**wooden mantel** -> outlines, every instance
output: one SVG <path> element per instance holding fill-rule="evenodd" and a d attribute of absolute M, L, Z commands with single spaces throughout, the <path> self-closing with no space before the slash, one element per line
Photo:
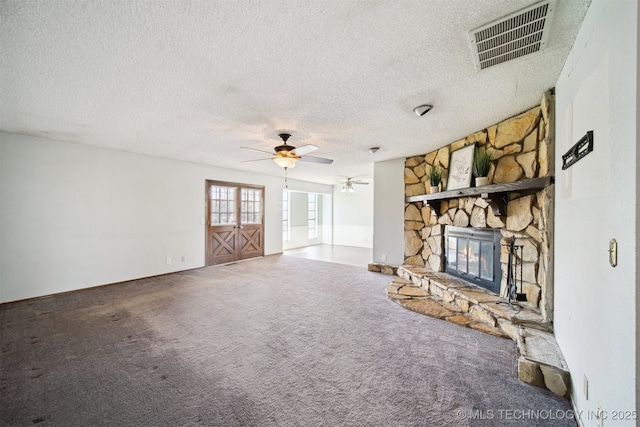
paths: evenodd
<path fill-rule="evenodd" d="M 475 196 L 479 196 L 487 201 L 492 208 L 495 215 L 502 215 L 506 214 L 506 205 L 508 201 L 507 197 L 510 192 L 526 192 L 537 191 L 546 187 L 554 183 L 553 177 L 543 177 L 516 181 L 516 182 L 501 184 L 495 184 L 479 187 L 473 187 L 461 189 L 445 191 L 429 194 L 405 197 L 405 202 L 423 202 L 428 205 L 437 212 L 439 212 L 440 202 L 446 200 L 464 197 Z"/>

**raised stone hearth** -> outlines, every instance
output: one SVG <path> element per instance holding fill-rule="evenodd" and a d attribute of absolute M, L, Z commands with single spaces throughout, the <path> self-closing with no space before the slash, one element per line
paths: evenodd
<path fill-rule="evenodd" d="M 483 289 L 443 273 L 435 273 L 426 268 L 405 265 L 397 268 L 398 277 L 394 278 L 386 289 L 391 300 L 410 310 L 493 335 L 511 339 L 516 342 L 519 356 L 518 361 L 518 376 L 521 381 L 548 389 L 560 396 L 568 397 L 570 380 L 568 369 L 551 330 L 551 325 L 534 309 L 509 304 L 508 301 Z"/>
<path fill-rule="evenodd" d="M 368 264 L 368 271 L 370 271 L 395 276 L 397 273 L 397 266 L 390 265 L 386 264 L 376 263 L 372 263 Z"/>
<path fill-rule="evenodd" d="M 469 315 L 474 322 L 480 322 L 495 329 L 493 334 L 517 340 L 517 326 L 529 327 L 543 331 L 551 331 L 551 325 L 545 321 L 538 311 L 525 306 L 519 307 L 509 304 L 507 300 L 484 289 L 444 273 L 435 273 L 426 268 L 405 265 L 398 268 L 398 275 L 387 288 L 388 295 L 393 300 L 408 308 L 406 301 L 428 297 L 443 308 L 447 310 L 452 314 L 442 312 L 445 316 L 434 316 L 446 320 L 449 315 Z M 469 322 L 463 322 L 465 326 L 473 327 Z M 461 324 L 455 318 L 454 323 Z"/>

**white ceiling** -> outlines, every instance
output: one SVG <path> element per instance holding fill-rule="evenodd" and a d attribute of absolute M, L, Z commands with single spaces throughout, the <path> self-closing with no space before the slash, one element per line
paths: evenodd
<path fill-rule="evenodd" d="M 558 0 L 546 50 L 477 72 L 474 67 L 467 32 L 537 2 L 533 0 L 366 0 L 144 1 L 38 1 L 0 0 L 1 129 L 10 132 L 275 175 L 284 174 L 272 161 L 241 163 L 262 155 L 239 147 L 246 146 L 270 151 L 279 141 L 278 132 L 290 131 L 290 144 L 296 146 L 312 143 L 320 147 L 313 155 L 335 159 L 332 165 L 301 163 L 289 172 L 290 178 L 331 184 L 341 176 L 372 178 L 373 162 L 425 153 L 536 105 L 544 91 L 554 86 L 590 0 Z M 434 104 L 433 110 L 421 118 L 412 113 L 413 107 L 423 103 Z M 369 154 L 368 147 L 381 146 L 377 154 Z"/>

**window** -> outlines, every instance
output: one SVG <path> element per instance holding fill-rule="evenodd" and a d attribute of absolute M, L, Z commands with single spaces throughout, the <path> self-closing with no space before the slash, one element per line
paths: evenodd
<path fill-rule="evenodd" d="M 231 187 L 217 186 L 210 186 L 211 212 L 210 225 L 218 225 L 235 224 L 235 188 Z"/>
<path fill-rule="evenodd" d="M 241 191 L 241 224 L 262 224 L 262 214 L 260 210 L 261 204 L 261 190 L 242 188 Z"/>
<path fill-rule="evenodd" d="M 289 193 L 287 190 L 283 190 L 283 200 L 282 213 L 283 217 L 282 224 L 283 237 L 283 241 L 290 241 L 290 229 L 289 214 L 290 210 Z"/>
<path fill-rule="evenodd" d="M 313 193 L 308 193 L 308 238 L 313 239 L 318 237 L 317 222 L 317 194 Z"/>

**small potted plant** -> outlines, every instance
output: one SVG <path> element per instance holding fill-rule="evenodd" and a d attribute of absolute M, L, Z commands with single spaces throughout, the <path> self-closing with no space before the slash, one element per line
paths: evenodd
<path fill-rule="evenodd" d="M 428 173 L 428 177 L 430 182 L 430 193 L 437 193 L 439 190 L 439 186 L 441 182 L 442 176 L 442 171 L 439 167 L 435 166 L 431 166 L 431 167 Z"/>
<path fill-rule="evenodd" d="M 472 166 L 472 171 L 475 178 L 475 186 L 478 187 L 486 185 L 490 182 L 487 176 L 489 172 L 493 158 L 491 153 L 486 150 L 477 150 L 474 155 Z"/>

